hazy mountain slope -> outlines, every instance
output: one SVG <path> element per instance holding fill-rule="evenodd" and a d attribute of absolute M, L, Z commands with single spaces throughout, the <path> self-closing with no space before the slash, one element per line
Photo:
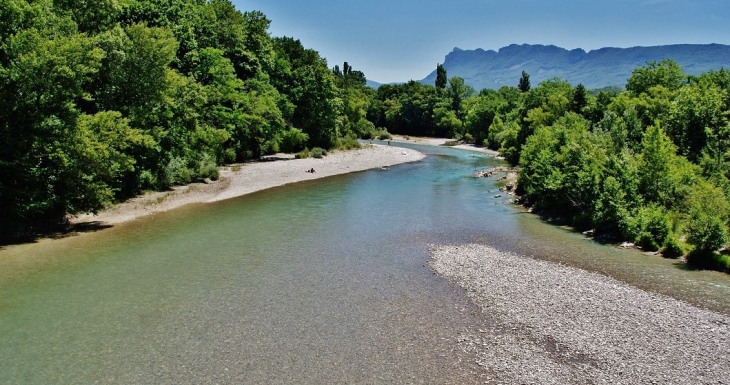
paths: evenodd
<path fill-rule="evenodd" d="M 587 52 L 581 49 L 569 50 L 554 46 L 514 44 L 495 51 L 478 49 L 474 50 L 463 50 L 456 48 L 445 57 L 444 65 L 449 77 L 459 76 L 476 89 L 489 88 L 496 89 L 505 85 L 517 85 L 523 69 L 527 72 L 533 85 L 550 78 L 559 77 L 573 84 L 583 83 L 589 89 L 600 88 L 612 85 L 624 86 L 634 68 L 645 65 L 649 61 L 657 61 L 667 58 L 675 60 L 686 73 L 695 75 L 711 70 L 730 69 L 730 46 L 717 44 L 701 45 L 677 45 L 623 48 L 603 48 Z M 434 84 L 436 75 L 435 70 L 421 82 L 429 84 Z"/>

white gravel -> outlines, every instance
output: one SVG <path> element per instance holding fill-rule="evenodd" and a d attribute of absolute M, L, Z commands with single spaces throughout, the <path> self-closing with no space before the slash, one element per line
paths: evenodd
<path fill-rule="evenodd" d="M 463 349 L 474 354 L 478 363 L 490 376 L 492 383 L 513 384 L 730 384 L 730 317 L 697 308 L 675 299 L 641 290 L 605 276 L 570 267 L 503 252 L 489 246 L 470 244 L 455 246 L 432 246 L 431 266 L 435 271 L 463 288 L 493 325 L 490 329 L 467 332 L 458 341 Z"/>

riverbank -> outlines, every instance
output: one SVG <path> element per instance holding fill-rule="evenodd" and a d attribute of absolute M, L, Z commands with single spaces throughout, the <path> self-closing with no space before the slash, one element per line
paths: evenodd
<path fill-rule="evenodd" d="M 711 311 L 703 310 L 671 298 L 641 290 L 605 276 L 562 265 L 506 253 L 484 245 L 432 246 L 431 266 L 437 273 L 463 288 L 494 326 L 488 330 L 475 330 L 465 334 L 458 340 L 462 349 L 475 355 L 480 366 L 502 383 L 538 383 L 542 384 L 599 383 L 646 384 L 653 383 L 692 384 L 725 383 L 730 376 L 730 370 L 725 364 L 730 358 L 730 318 Z"/>
<path fill-rule="evenodd" d="M 447 142 L 451 142 L 453 139 L 424 137 L 416 137 L 400 135 L 393 135 L 392 142 L 410 143 L 414 144 L 434 146 L 444 146 Z M 503 159 L 498 152 L 484 147 L 478 147 L 472 144 L 462 144 L 464 143 L 453 146 L 448 146 L 448 147 L 483 153 L 495 158 Z"/>
<path fill-rule="evenodd" d="M 72 219 L 72 224 L 81 224 L 95 222 L 112 225 L 129 221 L 158 212 L 166 211 L 193 203 L 208 203 L 232 198 L 282 185 L 331 176 L 385 167 L 422 160 L 425 155 L 417 151 L 381 145 L 368 145 L 361 149 L 349 151 L 335 151 L 322 158 L 295 159 L 293 155 L 279 155 L 269 158 L 276 160 L 240 164 L 221 168 L 219 180 L 205 183 L 195 183 L 176 187 L 170 191 L 147 193 L 111 207 L 95 215 L 91 214 L 82 215 Z M 315 173 L 305 172 L 314 168 Z"/>

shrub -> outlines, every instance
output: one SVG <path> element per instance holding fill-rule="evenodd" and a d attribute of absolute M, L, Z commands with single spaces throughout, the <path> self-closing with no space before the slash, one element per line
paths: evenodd
<path fill-rule="evenodd" d="M 674 234 L 670 234 L 666 239 L 663 247 L 661 252 L 664 257 L 669 258 L 676 259 L 682 257 L 684 254 L 684 250 L 682 246 L 679 241 Z"/>
<path fill-rule="evenodd" d="M 327 151 L 321 148 L 317 147 L 316 147 L 311 150 L 311 156 L 318 159 L 322 158 L 322 157 L 327 155 Z"/>
<path fill-rule="evenodd" d="M 236 153 L 234 149 L 232 148 L 228 148 L 226 149 L 225 149 L 222 156 L 222 160 L 224 164 L 226 164 L 233 163 L 236 159 Z"/>
<path fill-rule="evenodd" d="M 265 142 L 261 145 L 261 153 L 265 155 L 269 155 L 278 153 L 280 150 L 280 145 L 279 140 L 280 139 L 276 138 L 275 139 L 269 140 Z"/>
<path fill-rule="evenodd" d="M 366 140 L 370 140 L 378 138 L 379 134 L 379 132 L 374 128 L 372 128 L 362 132 L 360 135 L 361 138 Z"/>
<path fill-rule="evenodd" d="M 286 130 L 279 134 L 280 150 L 287 153 L 293 153 L 301 151 L 305 149 L 306 142 L 309 140 L 309 135 L 305 133 L 300 130 L 295 128 L 290 128 L 292 129 Z"/>
<path fill-rule="evenodd" d="M 654 251 L 658 250 L 660 246 L 664 244 L 671 228 L 666 211 L 661 207 L 654 205 L 650 205 L 639 209 L 633 217 L 628 220 L 627 229 L 627 235 L 633 235 L 636 243 L 644 249 L 650 251 Z"/>
<path fill-rule="evenodd" d="M 725 225 L 719 217 L 699 210 L 695 210 L 690 215 L 687 225 L 687 241 L 694 246 L 698 253 L 708 253 L 720 249 L 728 240 L 728 233 Z"/>
<path fill-rule="evenodd" d="M 374 124 L 366 119 L 362 118 L 355 124 L 354 131 L 358 137 L 365 139 L 373 139 L 376 137 L 377 131 Z"/>
<path fill-rule="evenodd" d="M 147 190 L 154 189 L 158 188 L 158 180 L 157 176 L 153 174 L 150 170 L 143 170 L 140 174 L 139 178 L 138 185 L 141 190 Z"/>
<path fill-rule="evenodd" d="M 391 134 L 384 130 L 380 132 L 378 138 L 381 140 L 391 140 L 392 138 Z"/>
<path fill-rule="evenodd" d="M 219 171 L 213 157 L 205 153 L 199 163 L 198 178 L 208 178 L 212 180 L 217 180 L 219 177 Z"/>
<path fill-rule="evenodd" d="M 310 157 L 311 156 L 311 152 L 308 148 L 304 148 L 304 149 L 297 154 L 296 154 L 295 158 L 300 159 L 305 159 Z"/>
<path fill-rule="evenodd" d="M 188 168 L 184 159 L 180 157 L 173 157 L 168 163 L 164 170 L 164 187 L 168 187 L 176 185 L 186 184 L 191 182 L 194 176 L 192 171 Z"/>
<path fill-rule="evenodd" d="M 357 139 L 351 136 L 345 136 L 347 137 L 343 138 L 339 141 L 338 148 L 342 150 L 347 150 L 358 149 L 362 147 L 360 143 Z"/>
<path fill-rule="evenodd" d="M 474 142 L 474 138 L 473 137 L 470 133 L 466 133 L 463 137 L 462 140 L 467 143 L 472 143 Z"/>
<path fill-rule="evenodd" d="M 726 272 L 730 272 L 730 258 L 715 252 L 704 251 L 695 249 L 688 254 L 686 258 L 688 263 L 689 264 L 695 267 L 722 271 Z"/>
<path fill-rule="evenodd" d="M 730 220 L 729 216 L 730 208 L 725 198 L 722 190 L 707 183 L 700 183 L 693 192 L 690 197 L 690 206 L 686 224 L 687 242 L 694 247 L 693 253 L 703 255 L 708 255 L 724 246 L 729 239 L 726 223 Z"/>

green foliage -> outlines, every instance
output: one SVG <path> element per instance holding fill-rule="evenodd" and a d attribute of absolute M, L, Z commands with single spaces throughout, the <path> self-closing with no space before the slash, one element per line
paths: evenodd
<path fill-rule="evenodd" d="M 339 143 L 337 147 L 338 149 L 343 150 L 349 150 L 358 149 L 362 147 L 362 146 L 355 137 L 349 136 L 346 137 L 341 139 L 340 139 Z"/>
<path fill-rule="evenodd" d="M 300 130 L 295 128 L 293 128 L 284 131 L 279 134 L 280 142 L 280 150 L 286 153 L 291 153 L 298 152 L 304 149 L 306 144 L 308 140 L 308 135 L 304 133 Z"/>
<path fill-rule="evenodd" d="M 219 171 L 216 163 L 214 157 L 213 157 L 205 153 L 203 157 L 200 161 L 197 173 L 198 177 L 203 179 L 207 178 L 214 181 L 219 179 Z"/>
<path fill-rule="evenodd" d="M 441 63 L 437 65 L 435 86 L 437 90 L 443 90 L 446 88 L 447 82 L 447 72 Z"/>
<path fill-rule="evenodd" d="M 354 147 L 358 144 L 351 135 L 369 134 L 375 126 L 366 119 L 376 92 L 365 87 L 365 75 L 349 66 L 340 79 L 328 70 L 325 60 L 293 38 L 272 38 L 268 31 L 270 21 L 260 12 L 239 12 L 229 0 L 32 1 L 12 0 L 0 2 L 0 98 L 0 175 L 0 213 L 5 219 L 0 226 L 0 233 L 24 231 L 42 224 L 59 224 L 67 214 L 98 211 L 110 203 L 148 189 L 160 189 L 197 180 L 218 179 L 218 164 L 248 159 L 283 150 L 298 152 L 308 145 L 323 147 L 315 153 L 324 155 L 331 146 Z"/>
<path fill-rule="evenodd" d="M 651 205 L 640 207 L 637 211 L 634 216 L 630 219 L 631 225 L 630 224 L 631 232 L 635 239 L 635 242 L 645 250 L 651 251 L 655 251 L 665 244 L 665 242 L 670 233 L 671 228 L 666 211 L 658 206 Z"/>
<path fill-rule="evenodd" d="M 664 204 L 669 202 L 669 194 L 673 186 L 671 181 L 670 170 L 675 156 L 676 148 L 660 127 L 657 125 L 648 127 L 643 139 L 642 144 L 643 149 L 640 158 L 640 187 L 642 194 L 648 201 Z"/>
<path fill-rule="evenodd" d="M 529 91 L 531 87 L 529 79 L 529 76 L 526 71 L 523 70 L 518 85 L 518 89 L 522 92 L 524 93 Z"/>
<path fill-rule="evenodd" d="M 710 141 L 713 145 L 720 146 L 722 151 L 730 150 L 728 143 L 728 125 L 726 100 L 728 96 L 726 91 L 706 80 L 700 80 L 680 89 L 679 89 L 669 109 L 667 123 L 668 131 L 674 142 L 680 148 L 680 153 L 691 160 L 695 161 Z"/>
<path fill-rule="evenodd" d="M 728 241 L 728 219 L 727 208 L 730 191 L 730 75 L 726 70 L 688 78 L 675 62 L 651 62 L 635 70 L 625 90 L 613 88 L 590 92 L 580 84 L 575 87 L 557 77 L 542 82 L 536 87 L 529 87 L 529 77 L 525 71 L 519 87 L 504 87 L 498 90 L 484 90 L 476 95 L 460 91 L 463 80 L 455 77 L 442 90 L 413 82 L 400 85 L 382 85 L 370 106 L 366 117 L 375 125 L 386 127 L 391 132 L 407 135 L 450 137 L 474 142 L 499 151 L 509 162 L 520 165 L 518 191 L 537 212 L 559 218 L 579 228 L 592 228 L 598 236 L 635 242 L 647 250 L 662 249 L 665 256 L 676 258 L 691 250 L 688 260 L 720 263 L 716 251 Z M 372 129 L 363 137 L 373 137 Z"/>
<path fill-rule="evenodd" d="M 648 63 L 645 67 L 640 67 L 634 70 L 626 85 L 627 90 L 637 95 L 648 92 L 652 87 L 661 86 L 671 90 L 677 90 L 682 86 L 686 77 L 681 68 L 675 61 L 669 59 L 665 59 L 660 62 L 653 61 Z"/>
<path fill-rule="evenodd" d="M 671 233 L 666 239 L 662 249 L 661 248 L 662 255 L 666 258 L 676 259 L 684 256 L 685 252 L 679 240 Z"/>
<path fill-rule="evenodd" d="M 438 93 L 435 87 L 422 84 L 414 81 L 399 85 L 382 85 L 378 90 L 366 116 L 377 127 L 387 127 L 388 131 L 397 134 L 417 136 L 445 137 L 449 135 L 448 128 L 437 127 L 434 121 L 434 111 L 437 105 L 443 108 L 443 113 L 451 109 L 451 99 L 444 97 L 445 92 Z"/>
<path fill-rule="evenodd" d="M 392 135 L 386 131 L 384 130 L 378 134 L 378 139 L 381 140 L 390 140 L 392 139 Z"/>
<path fill-rule="evenodd" d="M 165 167 L 164 172 L 164 178 L 162 181 L 164 187 L 186 184 L 192 182 L 194 177 L 194 172 L 188 166 L 186 160 L 180 157 L 176 157 L 171 159 Z"/>
<path fill-rule="evenodd" d="M 574 114 L 568 114 L 552 127 L 541 127 L 529 138 L 520 155 L 520 163 L 522 169 L 519 175 L 519 184 L 530 201 L 534 201 L 540 210 L 561 210 L 561 215 L 568 215 L 577 224 L 585 225 L 590 219 L 589 215 L 599 192 L 601 172 L 607 157 L 604 148 L 596 137 L 592 136 L 587 129 L 587 121 Z"/>
<path fill-rule="evenodd" d="M 724 196 L 721 190 L 707 183 L 701 183 L 692 193 L 689 198 L 689 206 L 686 225 L 687 241 L 694 248 L 692 252 L 695 256 L 708 255 L 724 246 L 728 241 L 727 223 L 730 218 L 730 205 Z"/>
<path fill-rule="evenodd" d="M 327 151 L 321 148 L 317 147 L 316 147 L 312 149 L 310 155 L 311 157 L 319 159 L 322 158 L 327 155 Z"/>

